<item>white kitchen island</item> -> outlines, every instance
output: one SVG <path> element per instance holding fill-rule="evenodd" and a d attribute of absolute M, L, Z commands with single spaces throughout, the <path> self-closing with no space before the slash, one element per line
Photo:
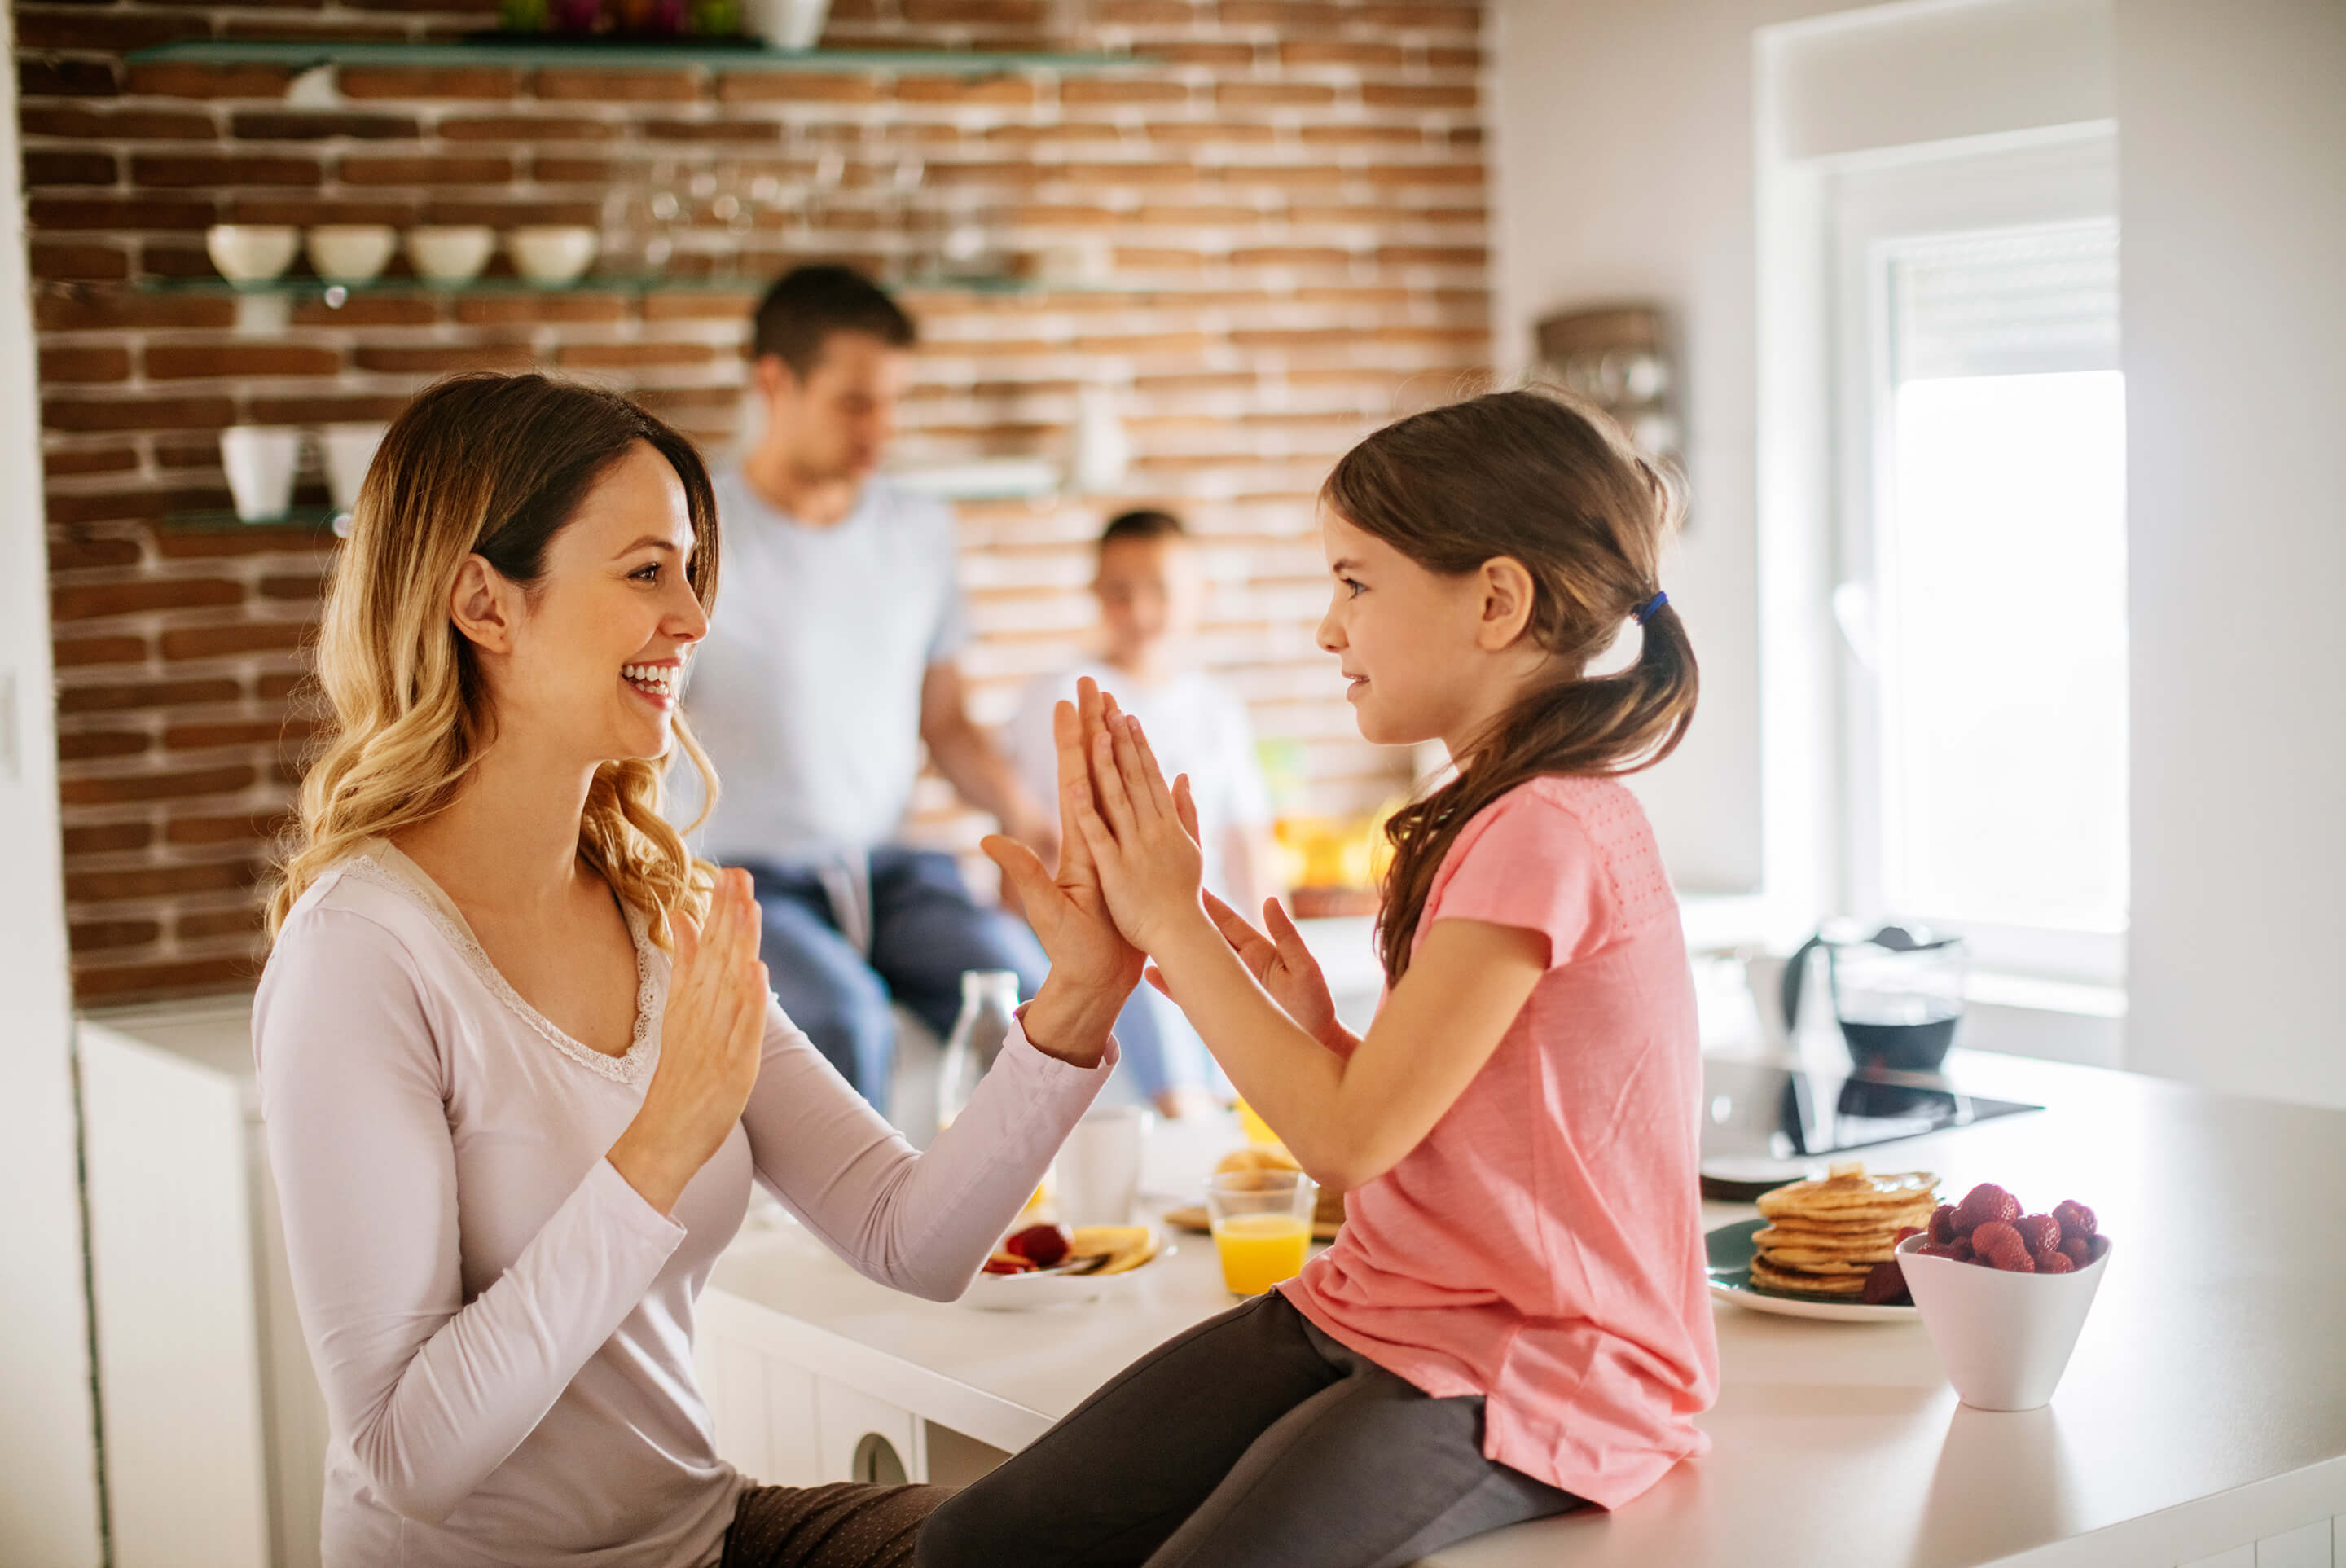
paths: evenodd
<path fill-rule="evenodd" d="M 2000 1415 L 1959 1408 L 1920 1325 L 1841 1325 L 1766 1317 L 1719 1305 L 1724 1391 L 1703 1423 L 1715 1447 L 1628 1507 L 1525 1525 L 1438 1553 L 1439 1568 L 1944 1568 L 1987 1563 L 2320 1568 L 2345 1563 L 2346 1455 L 2346 1114 L 2214 1096 L 2130 1074 L 1960 1052 L 1952 1068 L 1967 1091 L 2042 1103 L 2051 1108 L 1867 1152 L 1874 1169 L 1934 1169 L 1950 1194 L 1994 1179 L 2038 1211 L 2069 1196 L 2093 1205 L 2115 1244 L 2109 1271 L 2062 1387 L 2047 1410 Z M 723 1444 L 750 1471 L 783 1481 L 865 1472 L 880 1435 L 913 1476 L 965 1480 L 996 1450 L 1017 1450 L 1144 1350 L 1227 1305 L 1209 1240 L 1197 1237 L 1101 1303 L 1007 1314 L 913 1300 L 862 1279 L 787 1221 L 750 1227 L 720 1261 L 702 1304 L 703 1370 Z M 1236 1135 L 1218 1127 L 1166 1141 L 1153 1156 L 1151 1186 L 1177 1191 Z M 1749 1217 L 1744 1206 L 1711 1205 L 1708 1224 Z"/>

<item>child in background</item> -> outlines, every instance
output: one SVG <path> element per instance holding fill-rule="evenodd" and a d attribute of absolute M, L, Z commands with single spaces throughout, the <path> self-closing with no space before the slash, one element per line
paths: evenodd
<path fill-rule="evenodd" d="M 1252 909 L 1272 891 L 1271 810 L 1244 703 L 1215 677 L 1183 662 L 1205 596 L 1196 547 L 1178 518 L 1162 511 L 1138 510 L 1114 517 L 1099 535 L 1093 592 L 1099 607 L 1099 657 L 1031 682 L 1002 738 L 1022 780 L 1038 799 L 1051 800 L 1058 791 L 1052 716 L 1056 702 L 1075 697 L 1079 678 L 1089 677 L 1116 697 L 1122 709 L 1144 717 L 1165 765 L 1189 775 L 1203 836 L 1205 887 L 1238 909 Z M 1125 1066 L 1142 1093 L 1168 1115 L 1181 1114 L 1181 1087 L 1158 1021 L 1147 1013 L 1157 999 L 1137 993 L 1117 1029 Z"/>
<path fill-rule="evenodd" d="M 1378 942 L 1390 989 L 1365 1038 L 1339 1025 L 1317 968 L 1284 921 L 1267 936 L 1201 889 L 1193 786 L 1166 783 L 1151 735 L 1088 685 L 1066 735 L 1091 774 L 1061 795 L 1070 847 L 1079 833 L 1115 920 L 1237 1084 L 1310 1174 L 1347 1195 L 1342 1231 L 1298 1277 L 1160 1347 L 929 1520 L 919 1547 L 922 1564 L 1138 1563 L 1161 1568 L 1397 1568 L 1464 1536 L 1583 1505 L 1621 1506 L 1708 1444 L 1694 1423 L 1719 1387 L 1697 1187 L 1700 1075 L 1694 999 L 1677 906 L 1641 808 L 1615 777 L 1668 756 L 1692 718 L 1698 672 L 1686 629 L 1656 585 L 1676 493 L 1604 418 L 1545 392 L 1518 390 L 1423 412 L 1380 431 L 1341 459 L 1322 491 L 1321 535 L 1336 586 L 1318 639 L 1340 662 L 1362 735 L 1379 744 L 1444 740 L 1457 774 L 1394 816 Z M 1627 668 L 1592 675 L 1632 621 L 1642 644 Z"/>

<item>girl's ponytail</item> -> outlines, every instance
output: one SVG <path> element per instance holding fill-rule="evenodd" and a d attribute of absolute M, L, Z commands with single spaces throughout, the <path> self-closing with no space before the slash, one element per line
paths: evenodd
<path fill-rule="evenodd" d="M 1347 520 L 1435 572 L 1455 576 L 1504 555 L 1522 563 L 1535 582 L 1529 634 L 1575 674 L 1523 697 L 1448 782 L 1394 813 L 1385 830 L 1393 849 L 1379 923 L 1379 951 L 1389 982 L 1400 981 L 1434 876 L 1459 832 L 1479 811 L 1530 779 L 1545 774 L 1617 775 L 1648 767 L 1672 753 L 1690 726 L 1699 690 L 1698 666 L 1685 624 L 1658 587 L 1660 548 L 1682 517 L 1683 495 L 1675 479 L 1636 452 L 1607 417 L 1547 388 L 1492 394 L 1426 412 L 1379 431 L 1341 459 L 1322 491 L 1323 501 Z M 1643 643 L 1637 661 L 1618 672 L 1589 677 L 1577 673 L 1608 650 L 1628 619 L 1639 619 Z"/>

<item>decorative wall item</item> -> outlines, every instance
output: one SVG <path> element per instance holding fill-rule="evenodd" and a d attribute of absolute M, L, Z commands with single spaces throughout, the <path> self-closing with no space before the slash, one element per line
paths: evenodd
<path fill-rule="evenodd" d="M 1677 463 L 1683 463 L 1684 436 L 1678 375 L 1668 319 L 1660 306 L 1642 305 L 1586 310 L 1548 316 L 1535 330 L 1542 373 L 1570 392 L 1597 404 L 1616 419 L 1642 450 Z"/>

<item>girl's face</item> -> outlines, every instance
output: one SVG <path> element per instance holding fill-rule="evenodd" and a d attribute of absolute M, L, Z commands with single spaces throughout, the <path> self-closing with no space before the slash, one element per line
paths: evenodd
<path fill-rule="evenodd" d="M 708 617 L 685 575 L 694 541 L 684 490 L 672 467 L 655 449 L 639 442 L 590 489 L 576 515 L 550 540 L 536 592 L 525 599 L 515 591 L 505 657 L 492 660 L 500 735 L 538 738 L 588 762 L 662 757 L 669 748 L 686 657 L 708 631 Z"/>
<path fill-rule="evenodd" d="M 1455 742 L 1490 706 L 1485 584 L 1474 574 L 1448 577 L 1428 570 L 1323 505 L 1320 516 L 1323 548 L 1334 580 L 1332 602 L 1317 632 L 1319 646 L 1338 657 L 1362 736 L 1373 743 L 1401 745 L 1438 738 Z"/>

